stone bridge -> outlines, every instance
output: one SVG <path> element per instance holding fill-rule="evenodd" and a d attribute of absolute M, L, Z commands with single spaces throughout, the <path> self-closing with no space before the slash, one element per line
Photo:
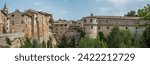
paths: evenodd
<path fill-rule="evenodd" d="M 21 40 L 21 38 L 22 40 L 25 34 L 23 33 L 9 33 L 11 34 L 7 33 L 9 34 L 0 34 L 0 47 L 4 47 L 8 46 L 6 43 L 6 37 L 7 37 L 11 40 L 12 44 L 11 48 L 12 47 L 16 47 L 15 48 L 20 46 Z"/>

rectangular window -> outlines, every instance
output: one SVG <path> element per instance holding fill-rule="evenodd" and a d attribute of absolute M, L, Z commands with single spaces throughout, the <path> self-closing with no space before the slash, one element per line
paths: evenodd
<path fill-rule="evenodd" d="M 21 24 L 23 24 L 23 21 L 21 21 Z"/>
<path fill-rule="evenodd" d="M 14 25 L 14 21 L 12 21 L 12 25 Z"/>
<path fill-rule="evenodd" d="M 91 26 L 91 29 L 93 29 L 93 26 Z"/>
<path fill-rule="evenodd" d="M 93 19 L 90 19 L 90 22 L 93 22 Z"/>
<path fill-rule="evenodd" d="M 128 29 L 128 27 L 125 28 Z"/>

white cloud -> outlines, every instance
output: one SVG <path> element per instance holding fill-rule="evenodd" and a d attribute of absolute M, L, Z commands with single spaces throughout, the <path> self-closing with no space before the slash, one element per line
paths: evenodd
<path fill-rule="evenodd" d="M 128 3 L 128 0 L 108 0 L 108 2 L 112 3 L 115 7 L 119 7 Z"/>

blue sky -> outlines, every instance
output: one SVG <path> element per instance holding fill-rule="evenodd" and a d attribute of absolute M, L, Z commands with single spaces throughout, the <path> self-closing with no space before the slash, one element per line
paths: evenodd
<path fill-rule="evenodd" d="M 81 19 L 82 17 L 90 15 L 92 12 L 94 15 L 107 16 L 122 16 L 128 12 L 128 11 L 133 10 L 138 10 L 139 8 L 143 8 L 143 6 L 147 5 L 145 4 L 150 4 L 150 0 L 0 0 L 0 9 L 2 9 L 5 2 L 6 2 L 7 5 L 9 9 L 9 12 L 12 12 L 16 10 L 14 9 L 20 9 L 18 10 L 23 11 L 29 9 L 33 9 L 35 10 L 47 12 L 53 14 L 53 16 L 55 20 L 59 19 L 76 20 Z"/>

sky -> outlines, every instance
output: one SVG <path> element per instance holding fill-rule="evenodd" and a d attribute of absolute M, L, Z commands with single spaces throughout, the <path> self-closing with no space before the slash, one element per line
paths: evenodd
<path fill-rule="evenodd" d="M 89 16 L 92 12 L 94 15 L 103 16 L 122 16 L 127 13 L 127 12 L 131 10 L 135 10 L 135 11 L 142 8 L 147 4 L 150 4 L 150 0 L 0 0 L 0 9 L 2 9 L 5 3 L 6 3 L 9 10 L 9 14 L 10 13 L 16 10 L 17 9 L 18 9 L 23 12 L 25 10 L 29 9 L 33 9 L 39 11 L 43 11 L 48 13 L 53 14 L 53 18 L 56 20 L 60 19 L 73 20 L 78 20 L 82 18 L 82 17 Z"/>

